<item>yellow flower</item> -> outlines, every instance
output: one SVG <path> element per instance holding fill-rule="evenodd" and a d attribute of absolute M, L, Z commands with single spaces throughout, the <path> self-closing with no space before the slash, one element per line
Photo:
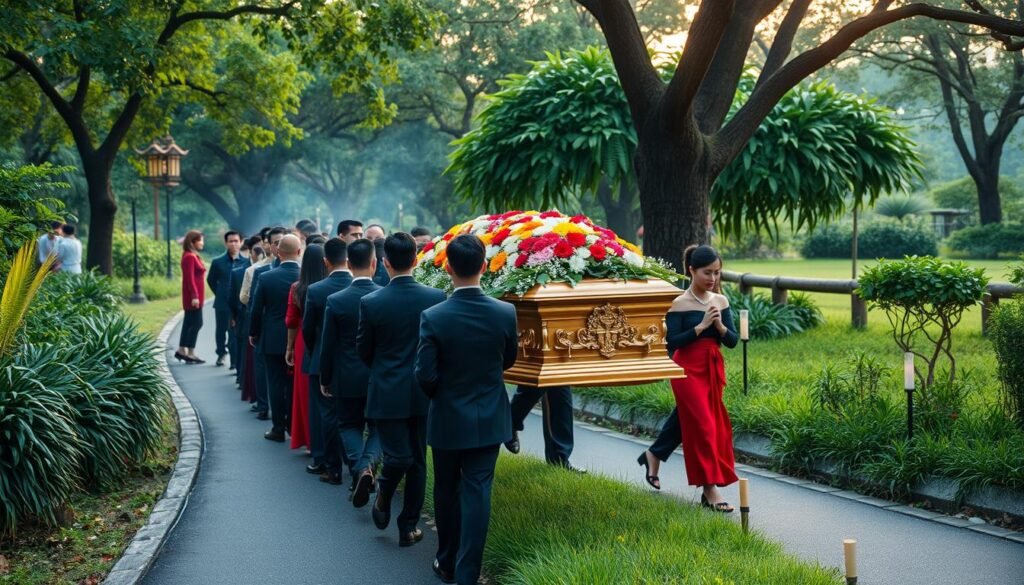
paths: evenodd
<path fill-rule="evenodd" d="M 567 220 L 566 222 L 555 225 L 552 229 L 553 232 L 559 235 L 564 236 L 570 233 L 578 233 L 583 234 L 584 232 L 578 225 Z"/>
<path fill-rule="evenodd" d="M 434 265 L 438 267 L 442 266 L 446 260 L 446 250 L 442 249 L 437 251 L 434 259 Z"/>
<path fill-rule="evenodd" d="M 532 221 L 521 224 L 514 229 L 511 234 L 517 236 L 526 232 L 531 232 L 534 228 L 542 226 L 543 222 L 536 220 Z"/>
<path fill-rule="evenodd" d="M 636 245 L 629 242 L 623 242 L 623 246 L 627 249 L 639 255 L 643 255 L 641 249 Z"/>
<path fill-rule="evenodd" d="M 499 251 L 491 260 L 489 266 L 489 270 L 492 272 L 496 272 L 500 270 L 506 263 L 507 259 L 507 254 L 503 251 Z"/>
<path fill-rule="evenodd" d="M 478 236 L 482 243 L 486 246 L 490 245 L 494 237 L 492 233 L 489 233 Z"/>

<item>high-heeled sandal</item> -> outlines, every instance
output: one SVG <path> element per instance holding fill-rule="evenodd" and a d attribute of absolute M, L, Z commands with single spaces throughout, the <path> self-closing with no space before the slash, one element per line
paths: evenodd
<path fill-rule="evenodd" d="M 645 478 L 647 483 L 652 487 L 657 490 L 661 489 L 659 476 L 655 475 L 651 475 L 650 470 L 649 463 L 647 459 L 647 453 L 646 451 L 638 457 L 637 461 L 639 465 L 645 468 Z"/>
<path fill-rule="evenodd" d="M 191 362 L 188 356 L 177 351 L 174 354 L 174 358 L 176 358 L 179 362 L 183 362 L 187 363 Z"/>
<path fill-rule="evenodd" d="M 712 505 L 703 493 L 701 496 L 701 506 L 717 512 L 726 514 L 731 513 L 735 510 L 728 502 L 723 501 Z"/>

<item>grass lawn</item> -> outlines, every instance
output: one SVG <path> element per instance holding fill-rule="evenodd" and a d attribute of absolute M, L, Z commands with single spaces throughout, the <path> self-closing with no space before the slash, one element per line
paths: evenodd
<path fill-rule="evenodd" d="M 153 301 L 142 304 L 132 304 L 124 303 L 121 308 L 125 314 L 131 316 L 138 324 L 141 330 L 156 336 L 163 327 L 165 323 L 181 309 L 181 299 L 177 296 Z"/>

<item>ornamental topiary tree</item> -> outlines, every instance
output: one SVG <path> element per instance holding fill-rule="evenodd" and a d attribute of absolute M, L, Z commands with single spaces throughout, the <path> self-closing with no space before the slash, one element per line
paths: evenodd
<path fill-rule="evenodd" d="M 998 362 L 998 374 L 1007 408 L 1013 413 L 1018 425 L 1024 430 L 1024 297 L 1019 297 L 1007 303 L 1001 304 L 993 313 L 988 322 L 988 335 L 992 342 Z"/>
<path fill-rule="evenodd" d="M 948 381 L 952 383 L 956 375 L 956 361 L 952 345 L 952 332 L 962 319 L 964 311 L 980 302 L 989 279 L 984 274 L 984 269 L 972 269 L 962 262 L 945 262 L 933 257 L 911 257 L 900 260 L 884 261 L 864 271 L 859 280 L 857 294 L 873 306 L 884 310 L 890 323 L 894 340 L 902 351 L 913 353 L 925 363 L 925 369 L 915 368 L 917 378 L 922 388 L 927 389 L 934 383 L 938 366 L 943 363 L 948 367 Z"/>

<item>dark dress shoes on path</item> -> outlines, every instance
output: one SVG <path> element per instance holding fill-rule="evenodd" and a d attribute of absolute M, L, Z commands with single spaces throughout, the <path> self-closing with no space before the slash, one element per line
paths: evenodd
<path fill-rule="evenodd" d="M 455 579 L 452 572 L 446 571 L 440 566 L 439 562 L 435 559 L 433 563 L 433 570 L 435 574 L 443 583 L 450 584 L 456 583 Z"/>
<path fill-rule="evenodd" d="M 321 464 L 314 463 L 306 466 L 306 472 L 310 474 L 316 475 L 320 475 L 325 473 L 328 471 L 325 465 Z"/>
<path fill-rule="evenodd" d="M 221 355 L 219 355 L 215 363 L 216 366 L 223 366 L 225 363 L 225 356 Z"/>
<path fill-rule="evenodd" d="M 342 480 L 340 474 L 326 472 L 320 475 L 320 481 L 332 485 L 342 485 Z"/>
<path fill-rule="evenodd" d="M 269 420 L 269 414 L 265 411 L 259 411 L 255 417 L 259 420 Z"/>
<path fill-rule="evenodd" d="M 381 530 L 386 529 L 390 522 L 390 503 L 382 501 L 384 500 L 381 494 L 381 490 L 377 489 L 378 493 L 371 510 L 372 519 L 376 527 Z"/>
<path fill-rule="evenodd" d="M 400 535 L 399 542 L 400 547 L 410 547 L 421 541 L 423 538 L 423 533 L 418 527 L 412 531 L 407 533 L 403 533 Z"/>
<path fill-rule="evenodd" d="M 285 434 L 281 431 L 272 430 L 265 433 L 264 437 L 268 440 L 278 442 L 285 442 Z"/>
<path fill-rule="evenodd" d="M 368 504 L 370 491 L 373 485 L 374 478 L 372 473 L 369 469 L 365 469 L 360 475 L 355 485 L 352 497 L 353 507 L 360 508 Z"/>
<path fill-rule="evenodd" d="M 521 448 L 520 443 L 518 436 L 518 432 L 513 431 L 513 435 L 512 439 L 504 443 L 505 446 L 508 451 L 514 454 L 518 454 Z"/>

